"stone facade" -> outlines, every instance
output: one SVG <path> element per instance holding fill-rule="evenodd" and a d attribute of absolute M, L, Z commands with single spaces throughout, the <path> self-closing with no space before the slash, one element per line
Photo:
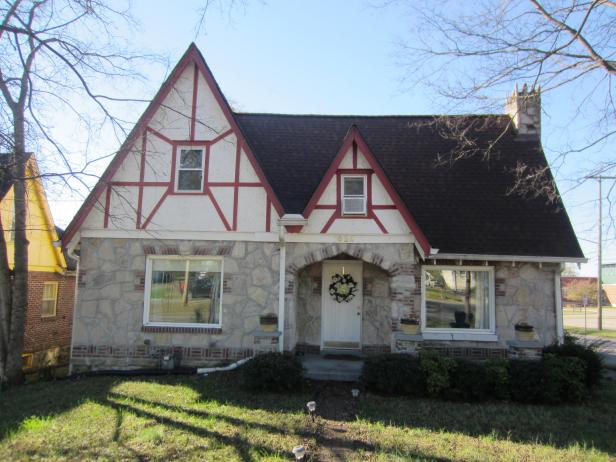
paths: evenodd
<path fill-rule="evenodd" d="M 256 351 L 278 350 L 278 338 L 275 334 L 263 336 L 259 326 L 259 316 L 278 311 L 278 244 L 246 242 L 204 242 L 82 238 L 81 246 L 78 300 L 75 309 L 73 345 L 71 362 L 75 371 L 86 369 L 153 367 L 157 362 L 156 355 L 161 351 L 174 351 L 184 365 L 199 365 L 222 360 L 236 359 L 252 355 Z M 144 295 L 144 271 L 147 254 L 170 255 L 224 255 L 224 276 L 223 303 L 220 329 L 143 327 Z"/>
<path fill-rule="evenodd" d="M 157 363 L 156 354 L 173 351 L 183 365 L 202 365 L 223 360 L 239 359 L 262 351 L 278 350 L 279 333 L 265 333 L 260 330 L 259 316 L 278 312 L 279 247 L 277 243 L 218 241 L 173 241 L 82 238 L 78 298 L 75 309 L 72 362 L 74 372 L 87 369 L 154 367 Z M 496 341 L 429 341 L 420 335 L 411 337 L 400 334 L 398 322 L 402 315 L 421 312 L 421 264 L 411 244 L 343 244 L 286 243 L 284 349 L 294 351 L 319 352 L 321 321 L 321 262 L 333 258 L 354 258 L 364 262 L 363 278 L 362 343 L 364 354 L 392 351 L 413 352 L 423 348 L 436 348 L 455 356 L 488 357 L 512 355 L 526 356 L 556 339 L 554 276 L 557 265 L 494 263 L 496 283 Z M 215 255 L 224 257 L 223 302 L 221 328 L 143 326 L 143 318 L 146 256 L 151 255 Z M 517 341 L 514 324 L 524 321 L 534 325 L 537 337 L 533 345 Z"/>

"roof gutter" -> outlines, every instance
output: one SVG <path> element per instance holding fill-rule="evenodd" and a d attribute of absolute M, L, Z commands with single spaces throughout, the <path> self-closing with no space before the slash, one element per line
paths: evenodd
<path fill-rule="evenodd" d="M 541 256 L 509 255 L 470 254 L 446 253 L 438 253 L 434 254 L 430 254 L 426 259 L 445 260 L 476 260 L 497 261 L 520 262 L 558 263 L 587 263 L 589 259 L 582 257 L 563 257 Z"/>

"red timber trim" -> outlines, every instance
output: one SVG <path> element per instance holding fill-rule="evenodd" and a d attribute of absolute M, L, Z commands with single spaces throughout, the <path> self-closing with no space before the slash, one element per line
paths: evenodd
<path fill-rule="evenodd" d="M 192 99 L 191 116 L 189 137 L 192 142 L 195 138 L 196 111 L 197 105 L 198 82 L 199 74 L 199 70 L 196 63 L 194 67 L 193 86 Z"/>
<path fill-rule="evenodd" d="M 352 168 L 357 170 L 358 160 L 357 143 L 354 141 L 353 140 L 352 147 Z"/>
<path fill-rule="evenodd" d="M 105 203 L 104 212 L 104 222 L 103 226 L 104 228 L 108 228 L 109 221 L 110 207 L 110 202 L 112 186 L 108 185 L 106 189 Z"/>
<path fill-rule="evenodd" d="M 356 218 L 372 219 L 383 232 L 388 232 L 373 210 L 380 210 L 397 209 L 402 216 L 424 253 L 429 254 L 430 244 L 388 178 L 363 138 L 357 127 L 353 125 L 349 130 L 341 147 L 304 210 L 303 216 L 308 219 L 314 209 L 334 209 L 332 215 L 321 231 L 323 233 L 327 232 L 336 219 L 351 219 Z M 340 178 L 341 174 L 360 174 L 367 175 L 368 181 L 368 212 L 366 216 L 352 217 L 341 215 L 341 191 Z M 357 149 L 361 150 L 371 169 L 340 169 L 339 167 L 349 149 L 355 154 Z M 395 205 L 372 205 L 372 174 L 380 180 Z M 329 205 L 317 206 L 318 202 L 322 196 L 325 189 L 332 179 L 336 174 L 337 202 L 335 206 Z M 356 158 L 354 154 L 353 165 L 356 166 Z"/>
<path fill-rule="evenodd" d="M 150 121 L 185 69 L 192 63 L 196 66 L 197 70 L 201 72 L 214 96 L 221 108 L 231 128 L 230 130 L 213 140 L 209 141 L 210 144 L 216 142 L 232 133 L 236 134 L 237 142 L 244 150 L 266 192 L 269 199 L 279 215 L 283 215 L 283 207 L 266 177 L 235 119 L 228 103 L 221 91 L 198 48 L 192 43 L 176 65 L 168 78 L 162 85 L 147 108 L 139 119 L 91 192 L 78 212 L 68 226 L 62 238 L 63 245 L 67 245 L 72 239 L 113 178 L 115 174 L 136 142 L 142 135 L 144 131 L 148 131 L 172 145 L 179 144 L 186 144 L 186 141 L 171 140 L 155 130 L 148 127 Z M 191 118 L 192 123 L 195 117 Z"/>
<path fill-rule="evenodd" d="M 288 233 L 299 233 L 303 227 L 303 225 L 286 225 L 285 228 L 286 229 Z"/>
<path fill-rule="evenodd" d="M 266 203 L 266 232 L 270 232 L 271 230 L 271 209 L 272 205 L 270 200 L 267 196 Z"/>
<path fill-rule="evenodd" d="M 140 161 L 140 171 L 138 200 L 137 209 L 136 227 L 138 230 L 141 226 L 142 214 L 143 192 L 143 186 L 145 175 L 145 159 L 146 151 L 147 135 L 147 131 L 142 133 L 142 141 Z"/>
<path fill-rule="evenodd" d="M 233 230 L 237 232 L 237 219 L 238 209 L 239 187 L 240 169 L 241 149 L 241 145 L 238 143 L 236 143 L 235 169 L 234 181 L 233 202 Z"/>

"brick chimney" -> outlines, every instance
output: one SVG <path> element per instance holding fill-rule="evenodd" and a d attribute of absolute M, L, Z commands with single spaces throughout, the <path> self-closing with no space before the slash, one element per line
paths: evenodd
<path fill-rule="evenodd" d="M 541 131 L 541 95 L 540 88 L 532 87 L 530 90 L 525 83 L 520 91 L 516 84 L 513 94 L 506 99 L 506 112 L 512 119 L 515 128 L 518 134 L 526 136 L 540 137 Z"/>

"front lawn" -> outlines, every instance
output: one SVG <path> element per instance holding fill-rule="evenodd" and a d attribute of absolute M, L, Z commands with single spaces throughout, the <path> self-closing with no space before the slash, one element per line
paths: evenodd
<path fill-rule="evenodd" d="M 592 329 L 586 329 L 578 327 L 572 327 L 566 326 L 565 329 L 568 333 L 576 335 L 587 335 L 605 338 L 610 339 L 616 339 L 616 330 L 610 330 L 602 329 L 604 330 Z"/>
<path fill-rule="evenodd" d="M 238 389 L 236 373 L 205 378 L 186 376 L 124 378 L 100 377 L 28 385 L 0 395 L 0 460 L 161 460 L 255 461 L 292 459 L 290 451 L 297 444 L 307 445 L 312 460 L 435 460 L 439 461 L 466 460 L 546 461 L 608 460 L 616 456 L 616 382 L 607 382 L 585 405 L 552 407 L 502 403 L 470 404 L 421 399 L 392 398 L 363 393 L 358 401 L 351 398 L 350 385 L 312 384 L 293 394 L 258 394 Z M 314 423 L 305 413 L 305 402 L 316 399 L 318 416 Z"/>

